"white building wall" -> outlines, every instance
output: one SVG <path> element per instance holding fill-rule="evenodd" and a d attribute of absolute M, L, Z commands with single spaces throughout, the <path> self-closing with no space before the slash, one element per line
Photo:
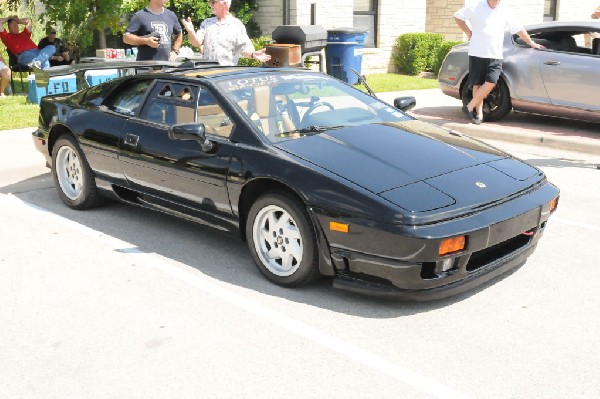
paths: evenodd
<path fill-rule="evenodd" d="M 379 0 L 378 39 L 378 48 L 367 48 L 364 52 L 362 69 L 364 73 L 379 73 L 383 72 L 394 71 L 394 67 L 391 58 L 392 51 L 397 37 L 405 33 L 414 32 L 425 32 L 426 8 L 426 0 Z"/>
<path fill-rule="evenodd" d="M 558 16 L 558 20 L 563 21 L 587 20 L 591 19 L 591 15 L 598 6 L 600 6 L 600 1 L 596 0 L 560 0 L 559 3 L 557 12 Z"/>
<path fill-rule="evenodd" d="M 424 32 L 426 26 L 427 6 L 428 0 L 379 0 L 378 33 L 378 47 L 364 49 L 362 69 L 363 73 L 373 73 L 395 71 L 391 58 L 393 48 L 396 38 L 402 34 L 412 32 Z M 353 0 L 291 0 L 290 21 L 291 25 L 309 25 L 311 21 L 311 4 L 315 4 L 316 10 L 316 24 L 328 29 L 352 27 L 353 23 Z M 259 8 L 255 15 L 255 20 L 260 26 L 264 35 L 271 36 L 274 29 L 278 26 L 283 24 L 283 0 L 259 0 Z M 559 0 L 557 12 L 557 19 L 562 21 L 575 20 L 589 20 L 592 12 L 600 4 L 600 0 Z M 544 6 L 544 0 L 503 0 L 513 8 L 524 25 L 543 22 Z M 434 0 L 435 7 L 443 7 L 440 0 Z M 457 10 L 448 10 L 448 18 L 452 18 L 452 13 Z M 446 7 L 454 7 L 447 3 Z"/>
<path fill-rule="evenodd" d="M 543 22 L 544 6 L 544 0 L 513 0 L 508 2 L 507 2 L 511 7 L 519 18 L 520 22 L 524 25 Z"/>

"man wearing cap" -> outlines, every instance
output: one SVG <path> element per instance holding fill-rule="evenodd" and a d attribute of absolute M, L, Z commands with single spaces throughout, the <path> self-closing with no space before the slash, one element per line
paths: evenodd
<path fill-rule="evenodd" d="M 18 64 L 39 69 L 46 69 L 50 67 L 49 60 L 56 50 L 54 46 L 49 46 L 41 50 L 37 46 L 31 39 L 32 21 L 28 18 L 21 19 L 15 15 L 7 18 L 0 18 L 0 38 L 10 52 L 16 56 Z M 19 32 L 19 24 L 25 25 L 24 29 Z M 4 28 L 6 22 L 8 27 L 8 33 Z"/>
<path fill-rule="evenodd" d="M 149 0 L 148 6 L 133 15 L 123 36 L 123 43 L 138 47 L 137 61 L 143 61 L 150 60 L 165 61 L 169 60 L 174 61 L 178 54 L 183 40 L 182 29 L 177 16 L 171 11 L 165 8 L 166 0 Z M 177 36 L 173 42 L 172 36 Z"/>
<path fill-rule="evenodd" d="M 56 30 L 53 28 L 49 28 L 47 31 L 47 36 L 38 42 L 38 47 L 40 50 L 52 44 L 56 49 L 56 53 L 50 58 L 50 65 L 53 66 L 63 65 L 67 65 L 71 64 L 70 56 L 62 40 L 56 37 Z"/>
<path fill-rule="evenodd" d="M 202 23 L 199 30 L 195 32 L 194 27 L 190 18 L 182 19 L 182 24 L 188 33 L 191 44 L 200 48 L 204 59 L 218 62 L 222 65 L 237 65 L 239 58 L 242 57 L 253 59 L 263 62 L 269 61 L 272 57 L 265 53 L 266 49 L 255 51 L 252 43 L 249 38 L 245 27 L 241 21 L 230 14 L 229 10 L 231 4 L 231 0 L 208 0 L 211 5 L 215 17 L 205 19 Z"/>

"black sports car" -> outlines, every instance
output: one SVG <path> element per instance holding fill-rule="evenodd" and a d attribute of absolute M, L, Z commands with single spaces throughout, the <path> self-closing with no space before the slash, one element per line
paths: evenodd
<path fill-rule="evenodd" d="M 34 144 L 47 157 L 61 200 L 73 209 L 89 209 L 108 197 L 182 217 L 238 234 L 247 244 L 260 271 L 274 283 L 291 287 L 309 283 L 322 275 L 331 276 L 337 288 L 416 300 L 435 299 L 463 292 L 524 263 L 533 250 L 558 202 L 559 191 L 540 170 L 470 137 L 416 120 L 402 111 L 325 74 L 302 69 L 204 66 L 174 67 L 124 77 L 70 94 L 53 95 L 42 98 L 39 129 L 33 133 Z"/>

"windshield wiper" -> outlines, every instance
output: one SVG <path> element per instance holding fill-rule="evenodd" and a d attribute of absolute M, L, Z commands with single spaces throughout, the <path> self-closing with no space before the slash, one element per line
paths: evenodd
<path fill-rule="evenodd" d="M 295 130 L 290 131 L 281 133 L 276 136 L 283 137 L 292 136 L 296 134 L 303 136 L 314 135 L 325 131 L 347 127 L 343 125 L 335 126 L 331 126 L 313 125 L 309 126 Z"/>

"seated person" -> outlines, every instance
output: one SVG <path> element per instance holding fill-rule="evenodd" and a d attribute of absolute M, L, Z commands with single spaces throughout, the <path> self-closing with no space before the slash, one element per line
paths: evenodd
<path fill-rule="evenodd" d="M 0 53 L 0 99 L 2 99 L 6 97 L 4 93 L 10 81 L 11 71 L 9 67 L 4 63 L 4 59 Z"/>
<path fill-rule="evenodd" d="M 70 57 L 69 52 L 61 39 L 56 37 L 56 30 L 53 28 L 49 28 L 47 31 L 47 36 L 41 40 L 38 44 L 38 49 L 42 50 L 44 48 L 52 44 L 56 49 L 55 55 L 51 56 L 50 61 L 51 66 L 65 65 L 69 65 L 73 62 Z"/>
<path fill-rule="evenodd" d="M 50 67 L 49 59 L 55 52 L 55 48 L 51 45 L 41 50 L 38 49 L 36 45 L 31 39 L 31 33 L 32 23 L 30 19 L 26 18 L 20 19 L 17 15 L 6 18 L 0 18 L 0 38 L 10 52 L 16 56 L 18 64 L 31 68 L 46 69 Z M 19 28 L 19 24 L 26 25 L 20 33 Z M 8 27 L 8 33 L 4 27 L 5 22 Z"/>

